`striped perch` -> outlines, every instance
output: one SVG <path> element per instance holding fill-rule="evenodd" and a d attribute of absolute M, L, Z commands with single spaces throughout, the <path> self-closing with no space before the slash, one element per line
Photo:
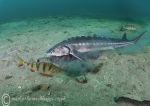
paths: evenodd
<path fill-rule="evenodd" d="M 41 62 L 34 62 L 36 61 L 31 62 L 27 62 L 20 57 L 18 57 L 19 59 L 19 61 L 17 65 L 19 67 L 23 66 L 27 66 L 32 72 L 36 72 L 37 71 L 41 74 L 45 76 L 50 76 L 54 73 L 60 72 L 63 71 L 62 69 L 58 67 L 51 63 Z"/>

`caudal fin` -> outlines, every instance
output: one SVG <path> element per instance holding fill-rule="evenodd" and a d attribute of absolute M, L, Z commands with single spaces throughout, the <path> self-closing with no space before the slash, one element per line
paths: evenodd
<path fill-rule="evenodd" d="M 24 63 L 26 63 L 24 59 L 19 56 L 18 57 L 18 61 L 17 66 L 20 67 L 24 65 L 26 64 Z"/>
<path fill-rule="evenodd" d="M 137 43 L 138 41 L 147 31 L 145 31 L 138 36 L 132 40 L 134 43 Z"/>

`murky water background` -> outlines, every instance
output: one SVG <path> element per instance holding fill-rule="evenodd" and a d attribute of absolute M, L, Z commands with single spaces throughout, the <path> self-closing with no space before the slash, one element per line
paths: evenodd
<path fill-rule="evenodd" d="M 150 96 L 150 91 L 149 93 L 150 86 L 149 82 L 150 76 L 150 35 L 150 0 L 144 0 L 85 0 L 44 0 L 0 0 L 0 97 L 5 93 L 9 94 L 11 98 L 11 106 L 18 106 L 22 105 L 25 106 L 29 105 L 50 106 L 48 105 L 57 106 L 90 106 L 94 104 L 97 106 L 101 105 L 104 106 L 133 106 L 140 105 L 149 106 Z M 137 36 L 144 31 L 147 31 L 137 44 L 111 51 L 95 54 L 92 56 L 99 55 L 95 58 L 89 59 L 86 67 L 78 61 L 71 62 L 68 60 L 64 62 L 60 62 L 56 60 L 53 62 L 61 66 L 65 64 L 71 65 L 66 67 L 64 72 L 55 74 L 53 77 L 46 77 L 39 74 L 31 72 L 28 68 L 24 67 L 21 68 L 17 67 L 18 55 L 27 61 L 34 59 L 36 60 L 44 56 L 46 51 L 56 44 L 71 37 L 82 36 L 90 36 L 94 35 L 115 38 L 122 38 L 122 36 L 126 31 L 128 40 Z M 124 31 L 120 31 L 121 27 L 128 24 L 132 25 L 137 29 L 133 31 L 128 30 Z M 83 77 L 80 74 L 84 74 L 88 81 L 84 84 L 77 81 L 76 76 Z M 118 97 L 124 100 L 123 101 L 119 101 Z M 69 73 L 67 73 L 66 69 L 69 69 Z M 30 100 L 35 98 L 39 100 Z M 93 73 L 89 72 L 93 70 Z"/>

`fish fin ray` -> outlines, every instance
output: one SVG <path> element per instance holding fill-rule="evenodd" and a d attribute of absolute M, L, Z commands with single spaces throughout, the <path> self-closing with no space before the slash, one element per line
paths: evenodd
<path fill-rule="evenodd" d="M 18 60 L 17 66 L 20 67 L 25 65 L 26 63 L 24 59 L 18 55 L 17 54 Z"/>
<path fill-rule="evenodd" d="M 125 41 L 127 40 L 127 36 L 126 31 L 123 35 L 122 40 L 126 40 Z"/>
<path fill-rule="evenodd" d="M 135 44 L 139 41 L 138 40 L 148 31 L 145 31 L 138 36 L 132 40 Z"/>
<path fill-rule="evenodd" d="M 81 61 L 85 61 L 85 59 L 81 58 L 81 54 L 77 51 L 75 50 L 73 50 L 69 53 L 76 58 Z"/>

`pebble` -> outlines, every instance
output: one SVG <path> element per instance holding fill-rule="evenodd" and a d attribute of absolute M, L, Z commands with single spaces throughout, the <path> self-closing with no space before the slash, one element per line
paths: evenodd
<path fill-rule="evenodd" d="M 14 76 L 10 75 L 7 75 L 5 78 L 6 80 L 12 78 Z"/>
<path fill-rule="evenodd" d="M 80 77 L 76 77 L 75 79 L 78 83 L 82 83 L 83 84 L 87 83 L 87 79 L 86 76 L 78 76 Z"/>
<path fill-rule="evenodd" d="M 48 84 L 42 84 L 38 85 L 32 88 L 32 91 L 40 91 L 38 90 L 47 91 L 50 87 L 50 85 Z"/>
<path fill-rule="evenodd" d="M 19 86 L 18 85 L 18 89 L 21 89 L 23 87 Z"/>

